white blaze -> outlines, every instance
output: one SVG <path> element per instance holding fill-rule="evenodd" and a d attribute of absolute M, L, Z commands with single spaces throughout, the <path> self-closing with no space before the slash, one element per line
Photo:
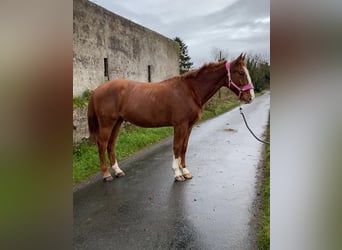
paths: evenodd
<path fill-rule="evenodd" d="M 248 82 L 251 83 L 252 83 L 251 77 L 250 77 L 248 69 L 244 66 L 243 67 L 243 68 L 247 76 Z M 255 96 L 254 91 L 254 89 L 250 89 L 250 91 L 249 89 L 250 93 L 252 100 L 253 100 Z"/>

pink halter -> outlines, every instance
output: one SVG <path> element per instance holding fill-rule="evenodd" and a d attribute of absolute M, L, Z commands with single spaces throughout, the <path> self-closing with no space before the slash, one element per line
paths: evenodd
<path fill-rule="evenodd" d="M 227 60 L 226 66 L 228 79 L 228 85 L 227 85 L 229 89 L 231 89 L 234 93 L 234 89 L 235 89 L 239 92 L 238 97 L 240 99 L 242 93 L 246 91 L 249 91 L 250 89 L 254 89 L 252 82 L 248 83 L 241 88 L 232 81 L 230 73 L 230 64 Z"/>

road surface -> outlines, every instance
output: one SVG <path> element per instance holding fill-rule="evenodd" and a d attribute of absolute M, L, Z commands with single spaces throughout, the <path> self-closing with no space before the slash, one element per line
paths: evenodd
<path fill-rule="evenodd" d="M 174 182 L 172 166 L 172 137 L 120 163 L 120 167 L 125 171 L 126 176 L 122 178 L 115 178 L 113 182 L 103 183 L 100 176 L 96 180 L 74 192 L 74 216 L 73 239 L 74 249 L 195 249 L 254 249 L 255 245 L 249 233 L 251 220 L 253 213 L 253 202 L 256 196 L 256 185 L 257 167 L 262 156 L 263 145 L 252 137 L 244 124 L 237 107 L 231 111 L 194 127 L 190 138 L 187 155 L 187 165 L 194 178 L 180 183 Z M 258 136 L 262 136 L 266 128 L 269 115 L 270 103 L 270 94 L 268 92 L 254 100 L 252 104 L 243 105 L 244 112 L 251 127 Z"/>

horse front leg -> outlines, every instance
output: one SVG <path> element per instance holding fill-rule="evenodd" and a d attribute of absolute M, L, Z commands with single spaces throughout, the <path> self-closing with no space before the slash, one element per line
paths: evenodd
<path fill-rule="evenodd" d="M 111 128 L 101 128 L 99 135 L 97 139 L 97 143 L 98 147 L 100 162 L 100 166 L 103 173 L 103 181 L 112 181 L 113 179 L 106 165 L 106 160 L 105 155 L 106 149 L 108 145 L 108 141 L 110 136 L 111 130 Z"/>
<path fill-rule="evenodd" d="M 187 143 L 189 135 L 188 130 L 188 126 L 187 122 L 182 124 L 174 127 L 174 136 L 173 149 L 174 153 L 172 167 L 174 174 L 175 181 L 176 181 L 180 182 L 185 181 L 186 177 L 190 177 L 191 176 L 190 172 L 186 169 L 185 164 L 185 153 L 183 149 L 184 147 L 183 148 L 185 141 L 187 145 Z"/>
<path fill-rule="evenodd" d="M 187 169 L 185 161 L 185 157 L 187 149 L 189 139 L 192 128 L 191 126 L 188 130 L 183 142 L 181 153 L 181 168 L 182 174 L 185 179 L 191 179 L 192 177 L 192 175 L 188 169 Z"/>

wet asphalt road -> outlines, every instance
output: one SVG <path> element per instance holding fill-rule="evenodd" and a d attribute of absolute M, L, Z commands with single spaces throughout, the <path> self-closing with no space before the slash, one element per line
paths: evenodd
<path fill-rule="evenodd" d="M 75 249 L 235 249 L 254 249 L 255 245 L 249 234 L 249 225 L 253 210 L 252 204 L 256 194 L 255 187 L 257 166 L 262 155 L 263 145 L 252 137 L 245 126 L 237 107 L 231 111 L 199 125 L 195 126 L 190 137 L 187 155 L 187 165 L 194 178 L 181 183 L 174 182 L 171 166 L 172 160 L 172 137 L 155 146 L 146 150 L 127 160 L 121 162 L 120 166 L 126 173 L 125 177 L 117 179 L 110 183 L 103 183 L 100 176 L 92 183 L 74 192 L 74 212 L 73 243 Z M 259 136 L 263 134 L 266 129 L 270 105 L 270 95 L 267 93 L 262 96 L 258 97 L 250 105 L 243 105 L 244 112 L 254 133 Z"/>

